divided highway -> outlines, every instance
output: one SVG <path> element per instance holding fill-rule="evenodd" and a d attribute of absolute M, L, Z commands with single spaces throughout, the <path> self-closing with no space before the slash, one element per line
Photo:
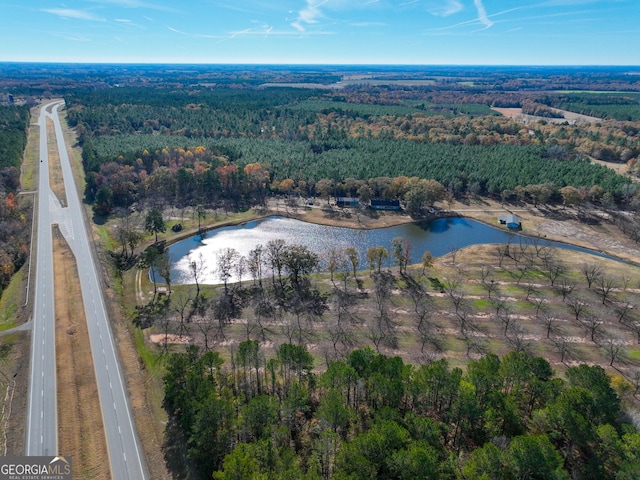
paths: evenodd
<path fill-rule="evenodd" d="M 49 196 L 52 195 L 49 185 L 46 120 L 46 110 L 51 104 L 41 107 L 38 123 L 40 127 L 40 165 L 39 180 L 36 268 L 35 272 L 32 341 L 25 449 L 25 455 L 36 456 L 57 455 L 57 425 L 55 343 L 55 308 L 54 301 L 51 215 L 49 205 Z"/>
<path fill-rule="evenodd" d="M 42 319 L 36 325 L 36 308 L 34 309 L 33 344 L 28 426 L 26 454 L 31 455 L 51 455 L 66 452 L 57 452 L 55 402 L 55 360 L 41 360 L 52 368 L 46 371 L 34 368 L 41 359 L 56 352 L 36 353 L 37 341 L 54 344 L 53 335 L 53 269 L 51 265 L 51 223 L 57 223 L 75 255 L 77 263 L 95 370 L 109 455 L 112 477 L 116 479 L 146 479 L 148 475 L 136 431 L 124 381 L 108 319 L 97 270 L 88 239 L 84 218 L 58 116 L 58 110 L 64 103 L 59 102 L 48 105 L 53 106 L 51 114 L 45 112 L 46 105 L 41 111 L 40 121 L 41 131 L 41 158 L 38 233 L 37 271 L 43 270 L 42 277 L 36 274 L 36 307 L 39 301 L 51 311 L 37 313 Z M 46 155 L 46 117 L 50 117 L 54 124 L 68 205 L 63 209 L 50 191 L 48 181 L 48 165 Z M 38 374 L 43 378 L 49 377 L 54 386 L 37 382 Z M 44 340 L 36 340 L 35 331 L 43 329 Z M 48 398 L 43 403 L 49 406 L 41 406 L 37 399 L 38 395 Z M 49 416 L 53 418 L 41 423 L 32 420 Z M 38 435 L 43 439 L 40 443 L 36 442 Z"/>

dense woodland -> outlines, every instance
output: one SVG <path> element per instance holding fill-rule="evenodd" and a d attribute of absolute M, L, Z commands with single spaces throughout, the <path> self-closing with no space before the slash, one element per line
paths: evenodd
<path fill-rule="evenodd" d="M 199 353 L 196 346 L 170 356 L 165 377 L 165 405 L 174 427 L 179 426 L 186 437 L 187 456 L 203 478 L 230 479 L 245 478 L 290 479 L 545 479 L 632 479 L 640 476 L 640 434 L 625 418 L 609 377 L 601 367 L 582 365 L 566 370 L 566 381 L 556 377 L 548 361 L 513 352 L 501 358 L 490 354 L 468 364 L 466 371 L 448 366 L 446 359 L 420 365 L 405 364 L 401 358 L 382 355 L 369 348 L 351 351 L 344 360 L 332 362 L 324 373 L 315 373 L 313 359 L 304 346 L 281 343 L 274 358 L 265 359 L 256 340 L 241 342 L 229 366 L 214 352 Z M 177 454 L 170 462 L 174 468 L 185 467 Z"/>
<path fill-rule="evenodd" d="M 12 276 L 24 263 L 28 255 L 29 221 L 31 214 L 30 209 L 23 210 L 17 196 L 20 189 L 20 170 L 23 153 L 27 139 L 27 131 L 30 119 L 29 108 L 22 106 L 0 106 L 0 294 L 8 284 Z"/>
<path fill-rule="evenodd" d="M 79 131 L 87 175 L 87 200 L 95 201 L 98 214 L 109 214 L 114 207 L 128 207 L 155 197 L 180 205 L 214 207 L 230 203 L 235 207 L 263 202 L 267 194 L 294 193 L 305 196 L 324 196 L 327 182 L 334 187 L 333 196 L 345 193 L 340 184 L 351 178 L 360 183 L 379 177 L 432 179 L 442 184 L 450 196 L 481 195 L 540 203 L 564 201 L 561 189 L 569 186 L 581 191 L 581 200 L 612 205 L 634 199 L 629 194 L 630 180 L 619 176 L 603 166 L 591 163 L 589 157 L 635 165 L 639 150 L 637 122 L 614 122 L 599 124 L 556 125 L 543 122 L 528 127 L 498 115 L 472 93 L 431 90 L 427 88 L 353 87 L 333 94 L 318 90 L 283 88 L 257 89 L 152 89 L 137 87 L 123 87 L 99 91 L 78 91 L 67 97 L 69 120 Z M 542 197 L 518 193 L 538 190 L 544 185 Z M 259 172 L 259 179 L 245 175 L 247 169 Z M 360 196 L 352 188 L 351 195 Z"/>

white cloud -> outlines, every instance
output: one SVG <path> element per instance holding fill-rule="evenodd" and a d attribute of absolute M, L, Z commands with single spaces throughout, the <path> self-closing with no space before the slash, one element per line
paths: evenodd
<path fill-rule="evenodd" d="M 458 0 L 427 0 L 427 11 L 433 15 L 445 17 L 457 13 L 463 9 L 462 3 Z"/>
<path fill-rule="evenodd" d="M 120 6 L 126 8 L 142 8 L 161 11 L 174 12 L 180 11 L 171 7 L 143 1 L 139 0 L 84 0 L 91 3 L 95 3 L 103 5 L 113 5 Z"/>
<path fill-rule="evenodd" d="M 81 20 L 98 21 L 105 21 L 104 18 L 87 11 L 73 9 L 59 8 L 52 8 L 50 9 L 42 9 L 42 11 L 56 15 L 62 18 L 77 19 Z"/>
<path fill-rule="evenodd" d="M 482 2 L 482 0 L 474 0 L 474 3 L 476 7 L 478 14 L 478 20 L 488 28 L 490 28 L 493 24 L 493 23 L 489 18 L 487 15 L 485 8 Z"/>

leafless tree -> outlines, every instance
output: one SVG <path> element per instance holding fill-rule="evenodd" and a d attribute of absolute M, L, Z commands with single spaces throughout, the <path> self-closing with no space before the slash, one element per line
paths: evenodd
<path fill-rule="evenodd" d="M 551 286 L 553 287 L 558 279 L 566 272 L 566 267 L 559 261 L 555 260 L 555 261 L 546 263 L 542 272 L 545 277 L 549 280 Z"/>
<path fill-rule="evenodd" d="M 601 331 L 604 324 L 604 321 L 600 312 L 588 312 L 584 315 L 582 315 L 580 322 L 582 326 L 586 329 L 589 334 L 591 341 L 595 343 L 596 339 L 599 335 Z"/>
<path fill-rule="evenodd" d="M 262 271 L 264 263 L 264 249 L 262 244 L 258 244 L 254 249 L 249 252 L 249 256 L 247 262 L 247 267 L 255 285 L 256 284 L 262 287 L 262 279 L 263 273 Z"/>
<path fill-rule="evenodd" d="M 573 348 L 569 337 L 564 335 L 560 335 L 553 338 L 553 344 L 556 350 L 560 356 L 560 362 L 564 363 L 567 356 L 571 355 L 573 351 Z"/>
<path fill-rule="evenodd" d="M 453 244 L 449 249 L 449 253 L 451 258 L 451 262 L 454 267 L 456 267 L 456 262 L 457 256 L 460 251 L 460 249 L 457 245 Z"/>
<path fill-rule="evenodd" d="M 242 280 L 247 270 L 247 260 L 245 256 L 241 255 L 240 254 L 235 265 L 235 275 L 238 281 L 238 284 L 241 288 L 242 284 Z"/>
<path fill-rule="evenodd" d="M 602 276 L 604 272 L 602 265 L 593 263 L 583 263 L 580 269 L 584 277 L 587 282 L 588 288 L 590 288 L 596 279 Z"/>
<path fill-rule="evenodd" d="M 543 310 L 539 318 L 541 319 L 542 323 L 545 327 L 546 331 L 546 338 L 549 339 L 551 332 L 556 332 L 558 328 L 558 318 L 551 312 Z"/>
<path fill-rule="evenodd" d="M 189 306 L 192 305 L 193 299 L 191 296 L 190 292 L 182 290 L 171 299 L 171 304 L 174 308 L 174 311 L 178 314 L 179 318 L 179 328 L 178 333 L 180 337 L 184 336 L 187 330 L 186 323 L 188 320 L 189 313 L 187 311 Z"/>
<path fill-rule="evenodd" d="M 240 255 L 239 255 L 238 251 L 233 248 L 226 248 L 216 253 L 216 269 L 219 279 L 223 282 L 225 294 L 228 294 L 228 283 L 233 274 L 235 267 Z"/>
<path fill-rule="evenodd" d="M 204 348 L 206 352 L 211 350 L 209 343 L 211 339 L 211 334 L 214 328 L 214 324 L 213 323 L 208 315 L 196 315 L 193 319 L 192 323 L 197 329 L 200 334 L 201 334 L 204 341 Z"/>
<path fill-rule="evenodd" d="M 471 356 L 471 352 L 474 351 L 480 355 L 486 353 L 485 343 L 485 339 L 483 337 L 474 335 L 464 335 L 463 340 L 466 346 L 466 355 L 469 359 Z"/>
<path fill-rule="evenodd" d="M 471 306 L 466 302 L 462 302 L 457 309 L 456 307 L 455 315 L 455 319 L 459 325 L 461 334 L 466 335 L 469 330 L 475 330 L 475 325 L 473 321 L 473 316 L 474 312 Z"/>
<path fill-rule="evenodd" d="M 572 292 L 575 288 L 575 282 L 571 277 L 562 276 L 556 284 L 555 288 L 562 296 L 563 303 L 567 298 Z"/>
<path fill-rule="evenodd" d="M 200 252 L 197 258 L 193 258 L 189 254 L 189 267 L 195 283 L 196 287 L 196 302 L 198 298 L 200 293 L 200 282 L 206 274 L 207 266 L 204 260 L 202 252 L 201 254 Z"/>
<path fill-rule="evenodd" d="M 620 359 L 624 343 L 621 339 L 610 337 L 608 337 L 604 343 L 603 347 L 605 350 L 610 361 L 609 365 L 613 366 L 614 362 Z"/>
<path fill-rule="evenodd" d="M 490 271 L 488 267 L 483 265 L 481 272 L 481 281 L 484 288 L 487 292 L 489 300 L 492 298 L 492 295 L 497 294 L 499 285 L 495 282 L 494 278 L 490 277 Z"/>
<path fill-rule="evenodd" d="M 506 338 L 512 349 L 518 352 L 528 352 L 530 348 L 530 342 L 527 338 L 526 332 L 521 326 L 514 322 L 509 326 L 508 332 L 506 332 Z"/>
<path fill-rule="evenodd" d="M 576 295 L 570 295 L 567 300 L 567 305 L 572 313 L 574 314 L 576 321 L 580 322 L 582 317 L 588 310 L 588 302 Z"/>
<path fill-rule="evenodd" d="M 494 250 L 494 254 L 497 260 L 498 260 L 498 264 L 499 268 L 502 268 L 503 266 L 504 259 L 508 257 L 509 248 L 509 244 L 503 244 L 505 245 L 497 244 Z"/>
<path fill-rule="evenodd" d="M 530 301 L 531 296 L 535 296 L 539 294 L 540 293 L 538 287 L 535 283 L 531 282 L 527 282 L 526 287 L 526 294 L 525 301 Z"/>
<path fill-rule="evenodd" d="M 620 301 L 622 302 L 617 302 L 614 309 L 618 318 L 619 323 L 625 323 L 629 318 L 635 310 L 636 306 L 632 303 L 628 301 Z"/>
<path fill-rule="evenodd" d="M 541 312 L 545 310 L 545 308 L 546 302 L 544 298 L 535 296 L 529 299 L 529 302 L 533 304 L 535 308 L 536 319 L 537 318 L 538 318 Z"/>
<path fill-rule="evenodd" d="M 608 275 L 599 275 L 594 281 L 596 291 L 601 298 L 603 306 L 608 301 L 610 296 L 612 292 L 615 287 L 615 280 L 612 276 Z"/>

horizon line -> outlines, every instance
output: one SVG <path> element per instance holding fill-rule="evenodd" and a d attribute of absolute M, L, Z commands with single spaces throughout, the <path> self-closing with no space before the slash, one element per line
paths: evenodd
<path fill-rule="evenodd" d="M 76 65 L 146 65 L 150 66 L 159 65 L 204 66 L 327 66 L 384 66 L 407 67 L 535 67 L 596 68 L 636 68 L 640 69 L 640 65 L 628 64 L 568 64 L 552 63 L 548 64 L 530 63 L 498 63 L 494 64 L 484 63 L 376 63 L 366 62 L 358 63 L 338 62 L 334 63 L 320 62 L 206 62 L 155 61 L 153 62 L 143 61 L 84 61 L 50 60 L 45 61 L 35 60 L 0 60 L 0 65 L 7 64 L 31 64 L 44 65 L 53 64 Z"/>

